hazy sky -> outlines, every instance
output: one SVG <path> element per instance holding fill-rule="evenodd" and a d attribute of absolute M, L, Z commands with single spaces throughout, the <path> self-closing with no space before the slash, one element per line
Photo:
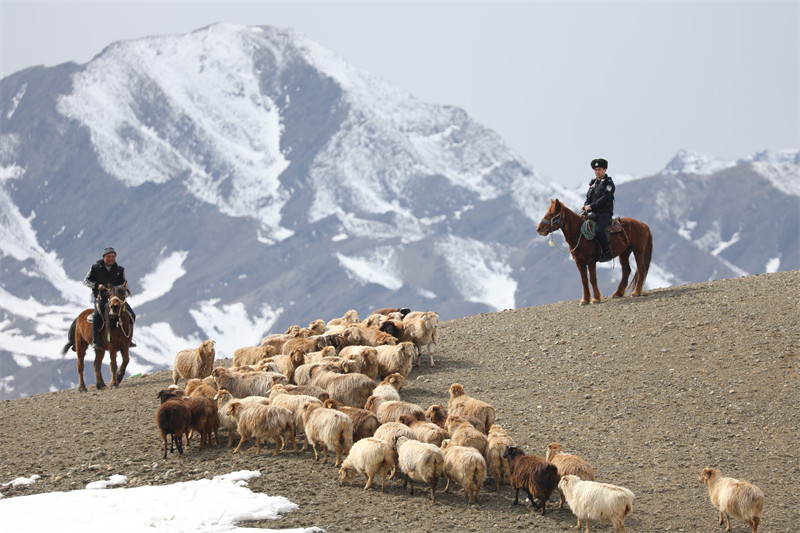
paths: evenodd
<path fill-rule="evenodd" d="M 413 2 L 308 2 L 72 1 L 0 0 L 1 38 L 0 77 L 34 65 L 55 65 L 67 61 L 86 62 L 113 41 L 185 33 L 215 22 L 292 27 L 359 67 L 377 74 L 427 102 L 460 106 L 474 119 L 498 132 L 518 154 L 546 177 L 570 186 L 583 186 L 593 174 L 588 162 L 598 156 L 610 160 L 609 174 L 649 175 L 661 170 L 681 148 L 731 161 L 767 148 L 800 148 L 799 89 L 800 1 L 706 2 L 589 1 L 531 2 Z"/>

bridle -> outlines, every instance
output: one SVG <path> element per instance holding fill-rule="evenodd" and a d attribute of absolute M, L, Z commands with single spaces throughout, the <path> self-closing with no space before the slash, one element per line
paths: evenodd
<path fill-rule="evenodd" d="M 559 213 L 555 214 L 548 219 L 544 218 L 540 222 L 546 224 L 550 227 L 548 233 L 554 232 L 561 228 L 563 221 L 563 216 L 560 210 Z"/>
<path fill-rule="evenodd" d="M 126 338 L 130 338 L 132 328 L 126 333 L 124 329 L 124 321 L 120 320 L 125 304 L 125 300 L 115 295 L 109 298 L 107 304 L 109 319 L 116 318 L 116 327 L 120 328 L 121 332 Z"/>

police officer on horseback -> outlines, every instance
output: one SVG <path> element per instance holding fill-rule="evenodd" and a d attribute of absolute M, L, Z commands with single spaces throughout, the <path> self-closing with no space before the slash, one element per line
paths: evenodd
<path fill-rule="evenodd" d="M 116 263 L 116 253 L 113 248 L 108 247 L 103 250 L 102 259 L 93 264 L 84 279 L 84 285 L 91 288 L 95 300 L 92 324 L 92 348 L 99 348 L 101 332 L 103 325 L 103 318 L 108 299 L 108 287 L 124 286 L 127 282 L 124 268 Z M 135 313 L 126 301 L 126 307 L 133 321 L 135 321 Z M 135 343 L 131 342 L 130 346 L 135 347 Z"/>
<path fill-rule="evenodd" d="M 608 163 L 605 159 L 600 158 L 591 160 L 591 165 L 596 177 L 590 181 L 583 210 L 583 214 L 588 218 L 597 221 L 596 238 L 602 250 L 599 262 L 606 262 L 612 260 L 612 255 L 606 230 L 613 216 L 615 186 L 610 176 L 606 174 Z"/>

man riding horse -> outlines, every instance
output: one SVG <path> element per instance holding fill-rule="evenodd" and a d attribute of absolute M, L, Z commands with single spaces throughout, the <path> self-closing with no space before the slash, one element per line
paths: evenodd
<path fill-rule="evenodd" d="M 599 158 L 591 161 L 591 166 L 595 173 L 595 179 L 590 181 L 583 210 L 586 217 L 596 221 L 596 239 L 601 248 L 602 252 L 598 262 L 606 262 L 612 260 L 612 255 L 606 230 L 613 216 L 615 186 L 610 176 L 606 174 L 608 163 L 605 159 Z"/>
<path fill-rule="evenodd" d="M 84 280 L 84 284 L 91 289 L 95 299 L 92 326 L 92 347 L 97 349 L 100 342 L 100 337 L 103 326 L 103 318 L 108 299 L 108 287 L 127 286 L 124 268 L 116 263 L 116 253 L 113 248 L 108 247 L 103 250 L 102 259 L 92 265 Z M 126 308 L 131 317 L 131 321 L 135 321 L 135 313 L 126 301 Z M 134 347 L 135 343 L 131 342 L 129 346 Z"/>

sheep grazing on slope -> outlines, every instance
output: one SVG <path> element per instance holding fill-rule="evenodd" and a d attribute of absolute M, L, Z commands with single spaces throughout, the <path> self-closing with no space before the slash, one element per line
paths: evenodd
<path fill-rule="evenodd" d="M 173 374 L 173 384 L 177 385 L 178 381 L 182 378 L 188 380 L 194 378 L 203 379 L 211 374 L 215 357 L 214 341 L 206 340 L 198 348 L 181 350 L 175 357 L 172 370 Z"/>
<path fill-rule="evenodd" d="M 176 399 L 169 399 L 160 404 L 157 410 L 155 417 L 158 428 L 164 443 L 164 459 L 167 459 L 167 435 L 171 435 L 170 453 L 174 453 L 174 449 L 177 445 L 178 453 L 183 454 L 182 437 L 189 431 L 191 424 L 191 414 L 189 410 L 183 403 Z"/>
<path fill-rule="evenodd" d="M 249 396 L 268 396 L 272 385 L 276 383 L 285 383 L 289 380 L 282 374 L 273 372 L 259 372 L 237 373 L 222 367 L 218 367 L 213 370 L 213 375 L 217 383 L 217 389 L 226 389 L 236 398 L 243 398 Z"/>
<path fill-rule="evenodd" d="M 448 439 L 441 443 L 444 459 L 444 474 L 448 482 L 444 492 L 448 492 L 452 480 L 456 481 L 464 487 L 466 500 L 470 503 L 477 499 L 481 488 L 486 478 L 486 462 L 483 456 L 474 448 L 454 445 Z"/>
<path fill-rule="evenodd" d="M 229 414 L 227 408 L 229 403 L 235 399 L 226 388 L 218 391 L 214 399 L 217 405 L 217 409 L 220 426 L 223 429 L 227 430 L 228 436 L 227 448 L 231 448 L 234 440 L 234 436 L 237 426 L 237 420 L 233 415 Z M 245 398 L 239 399 L 240 403 L 244 405 L 269 405 L 269 398 L 262 396 L 250 396 Z"/>
<path fill-rule="evenodd" d="M 243 443 L 251 438 L 255 438 L 256 448 L 256 455 L 260 454 L 260 439 L 272 438 L 276 445 L 273 457 L 279 453 L 283 445 L 283 438 L 286 437 L 292 444 L 295 454 L 299 453 L 294 436 L 294 420 L 291 412 L 283 407 L 268 405 L 246 405 L 240 400 L 231 400 L 227 408 L 227 413 L 237 419 L 237 432 L 242 436 L 238 446 L 234 449 L 234 453 L 238 453 Z"/>
<path fill-rule="evenodd" d="M 326 325 L 326 330 L 331 328 L 333 326 L 347 326 L 361 322 L 360 316 L 356 310 L 348 310 L 342 317 L 329 320 Z"/>
<path fill-rule="evenodd" d="M 441 446 L 443 441 L 450 438 L 449 433 L 444 429 L 433 423 L 425 421 L 421 421 L 410 415 L 402 415 L 396 420 L 409 427 L 417 436 L 418 440 L 438 446 Z"/>
<path fill-rule="evenodd" d="M 518 503 L 519 489 L 525 490 L 533 506 L 535 506 L 535 500 L 540 500 L 541 514 L 544 515 L 546 510 L 546 502 L 557 487 L 559 480 L 558 472 L 556 466 L 533 454 L 527 456 L 520 447 L 508 446 L 502 456 L 508 461 L 510 483 L 515 492 L 514 506 Z"/>
<path fill-rule="evenodd" d="M 562 446 L 554 442 L 547 446 L 546 451 L 545 459 L 550 462 L 556 465 L 559 475 L 562 477 L 566 475 L 574 475 L 585 481 L 594 481 L 595 477 L 594 472 L 590 464 L 579 456 L 571 454 L 565 452 Z M 563 508 L 565 497 L 563 492 L 559 488 L 560 498 L 560 508 Z"/>
<path fill-rule="evenodd" d="M 379 420 L 382 424 L 392 421 L 396 421 L 400 415 L 410 415 L 419 420 L 425 420 L 425 413 L 423 409 L 414 403 L 394 400 L 389 401 L 377 396 L 370 396 L 364 404 L 364 408 L 375 413 Z"/>
<path fill-rule="evenodd" d="M 727 522 L 726 532 L 731 530 L 730 516 L 743 521 L 751 527 L 752 533 L 756 533 L 764 507 L 764 494 L 757 486 L 749 482 L 727 477 L 722 477 L 722 473 L 719 469 L 705 468 L 698 479 L 708 487 L 709 496 L 714 507 L 719 510 L 719 525 L 723 524 L 723 517 Z"/>
<path fill-rule="evenodd" d="M 399 401 L 400 397 L 399 392 L 406 383 L 406 378 L 400 374 L 394 373 L 386 376 L 383 380 L 372 392 L 372 396 L 377 396 L 387 400 Z"/>
<path fill-rule="evenodd" d="M 289 382 L 294 382 L 294 376 L 296 369 L 306 363 L 306 358 L 305 353 L 301 350 L 295 350 L 288 354 L 282 354 L 271 357 L 270 360 L 275 364 L 277 371 L 284 375 Z"/>
<path fill-rule="evenodd" d="M 361 344 L 375 347 L 389 345 L 397 345 L 397 338 L 390 334 L 375 328 L 364 327 L 360 327 L 361 333 Z"/>
<path fill-rule="evenodd" d="M 403 317 L 403 327 L 406 333 L 417 348 L 417 353 L 415 365 L 419 365 L 419 357 L 422 355 L 423 347 L 430 358 L 430 365 L 434 366 L 432 347 L 436 345 L 438 341 L 438 313 L 434 312 L 412 312 Z M 409 340 L 404 337 L 399 340 Z"/>
<path fill-rule="evenodd" d="M 382 481 L 381 491 L 385 493 L 386 478 L 389 471 L 395 467 L 394 451 L 389 443 L 379 439 L 370 437 L 358 441 L 354 443 L 347 458 L 343 461 L 338 477 L 340 484 L 351 481 L 359 473 L 364 475 L 367 480 L 363 490 L 368 490 L 372 485 L 375 475 L 380 473 Z"/>
<path fill-rule="evenodd" d="M 202 380 L 197 378 L 193 378 L 186 381 L 185 395 L 190 397 L 199 396 L 204 396 L 212 400 L 214 399 L 218 392 L 215 388 L 209 385 Z"/>
<path fill-rule="evenodd" d="M 399 422 L 389 422 L 380 425 L 376 430 L 373 436 L 377 438 L 385 441 L 391 445 L 394 452 L 395 464 L 398 460 L 396 444 L 398 437 L 402 436 L 411 440 L 418 440 L 418 438 L 412 429 L 408 426 Z M 390 474 L 390 479 L 394 479 L 396 472 L 395 467 Z"/>
<path fill-rule="evenodd" d="M 186 396 L 178 400 L 185 404 L 190 412 L 192 417 L 190 434 L 187 437 L 187 445 L 195 432 L 200 434 L 200 443 L 199 447 L 202 451 L 204 445 L 211 445 L 212 436 L 216 436 L 216 444 L 219 445 L 219 438 L 218 433 L 220 424 L 215 401 L 205 396 Z"/>
<path fill-rule="evenodd" d="M 322 401 L 313 396 L 303 395 L 289 394 L 283 385 L 279 384 L 274 384 L 271 390 L 270 399 L 270 405 L 281 406 L 291 411 L 294 417 L 295 431 L 305 433 L 303 419 L 303 407 L 309 403 L 314 403 L 322 405 Z M 306 439 L 300 451 L 306 451 L 308 444 L 308 439 Z"/>
<path fill-rule="evenodd" d="M 488 446 L 488 440 L 487 436 L 470 424 L 467 420 L 462 417 L 450 415 L 448 417 L 446 426 L 453 444 L 463 446 L 473 447 L 486 457 Z"/>
<path fill-rule="evenodd" d="M 353 423 L 353 440 L 356 442 L 365 438 L 372 437 L 380 425 L 379 421 L 375 414 L 368 410 L 344 405 L 342 403 L 332 399 L 327 399 L 323 402 L 325 407 L 331 409 L 335 409 L 345 414 L 350 417 Z"/>
<path fill-rule="evenodd" d="M 466 393 L 462 385 L 458 383 L 453 383 L 449 390 L 450 394 L 450 398 L 448 402 L 448 414 L 453 415 L 462 416 L 469 415 L 473 416 L 482 422 L 484 427 L 483 433 L 488 435 L 488 430 L 495 421 L 495 411 L 492 406 L 482 401 L 469 397 Z"/>
<path fill-rule="evenodd" d="M 320 460 L 317 445 L 321 444 L 324 457 L 323 463 L 327 463 L 328 455 L 328 449 L 335 450 L 337 457 L 334 466 L 339 466 L 342 457 L 348 453 L 353 444 L 353 423 L 348 415 L 333 409 L 326 409 L 320 405 L 310 403 L 303 406 L 303 419 L 305 430 L 306 440 L 311 443 L 315 456 L 315 461 Z"/>
<path fill-rule="evenodd" d="M 568 474 L 562 477 L 558 484 L 559 489 L 565 496 L 570 508 L 578 520 L 576 528 L 580 529 L 582 518 L 586 523 L 586 533 L 590 532 L 590 519 L 602 523 L 612 523 L 616 533 L 625 533 L 624 519 L 631 513 L 634 493 L 626 488 L 604 483 L 584 480 L 575 475 Z"/>
<path fill-rule="evenodd" d="M 413 496 L 413 482 L 418 481 L 426 483 L 430 486 L 430 498 L 435 503 L 435 490 L 444 468 L 444 456 L 441 449 L 437 446 L 400 436 L 396 440 L 396 447 L 398 455 L 397 465 L 400 471 L 406 476 L 404 480 L 404 489 L 410 483 L 410 492 Z"/>
<path fill-rule="evenodd" d="M 508 462 L 503 456 L 505 449 L 509 446 L 516 446 L 515 442 L 501 426 L 494 424 L 489 428 L 489 432 L 487 438 L 487 451 L 486 456 L 489 472 L 495 480 L 496 484 L 496 490 L 499 490 L 500 485 L 503 484 L 508 471 Z"/>
<path fill-rule="evenodd" d="M 252 346 L 237 348 L 234 352 L 232 365 L 236 367 L 240 366 L 253 365 L 257 364 L 265 359 L 275 356 L 278 352 L 274 346 L 266 345 L 262 346 Z"/>
<path fill-rule="evenodd" d="M 448 410 L 440 404 L 432 404 L 426 411 L 426 415 L 431 422 L 447 430 Z M 471 415 L 461 415 L 461 417 L 465 419 L 474 427 L 485 434 L 485 424 L 481 421 Z"/>
<path fill-rule="evenodd" d="M 412 363 L 417 354 L 417 349 L 413 343 L 408 341 L 393 345 L 376 346 L 375 348 L 377 355 L 378 375 L 381 380 L 390 374 L 397 373 L 407 378 L 410 374 L 412 369 Z"/>
<path fill-rule="evenodd" d="M 375 381 L 364 375 L 359 373 L 349 374 L 338 374 L 334 372 L 323 371 L 313 373 L 310 384 L 324 389 L 329 394 L 330 398 L 337 400 L 345 405 L 362 408 L 366 403 L 376 385 Z"/>

